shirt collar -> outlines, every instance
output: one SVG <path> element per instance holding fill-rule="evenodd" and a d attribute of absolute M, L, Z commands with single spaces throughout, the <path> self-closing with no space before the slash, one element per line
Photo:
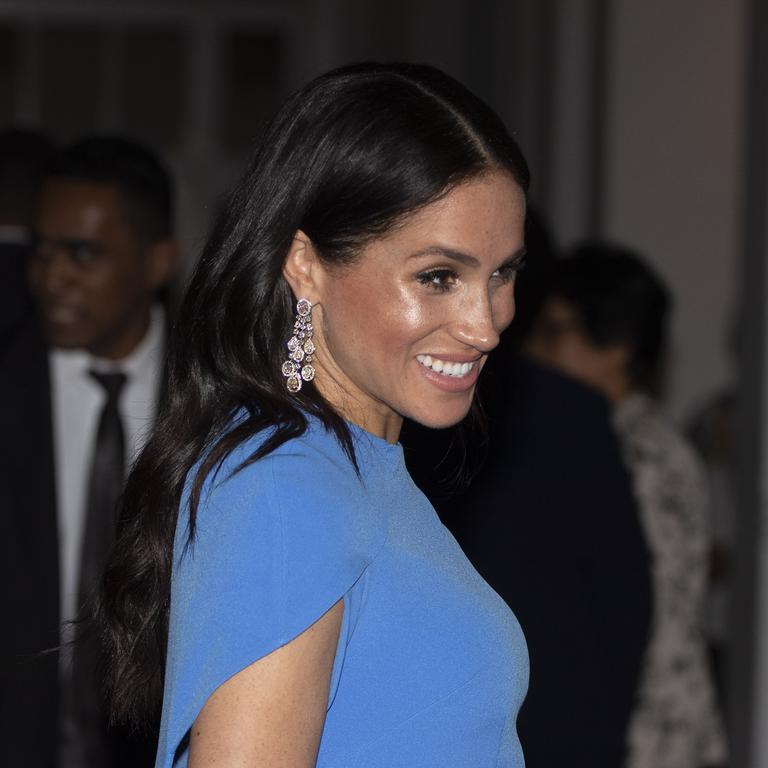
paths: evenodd
<path fill-rule="evenodd" d="M 123 372 L 128 376 L 129 380 L 140 376 L 159 362 L 163 354 L 162 344 L 163 340 L 165 320 L 165 312 L 158 304 L 152 307 L 149 326 L 147 332 L 141 342 L 127 357 L 117 360 L 96 357 L 81 349 L 75 350 L 52 349 L 52 357 L 61 365 L 78 369 L 85 375 L 91 369 L 101 372 Z"/>

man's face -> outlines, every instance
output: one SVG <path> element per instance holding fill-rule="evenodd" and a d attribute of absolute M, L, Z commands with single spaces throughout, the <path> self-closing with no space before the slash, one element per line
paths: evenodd
<path fill-rule="evenodd" d="M 30 264 L 30 282 L 50 345 L 65 349 L 84 349 L 97 356 L 118 359 L 127 356 L 143 338 L 149 321 L 149 312 L 157 282 L 151 256 L 129 225 L 119 189 L 113 184 L 73 179 L 52 179 L 43 184 L 36 227 L 37 245 Z"/>

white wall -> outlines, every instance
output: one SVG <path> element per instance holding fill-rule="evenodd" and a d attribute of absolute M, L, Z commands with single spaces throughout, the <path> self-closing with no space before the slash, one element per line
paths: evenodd
<path fill-rule="evenodd" d="M 672 414 L 681 417 L 729 379 L 731 367 L 726 348 L 733 321 L 734 292 L 741 247 L 741 210 L 745 48 L 746 0 L 613 0 L 609 34 L 607 103 L 605 133 L 603 230 L 606 235 L 626 242 L 646 253 L 667 280 L 676 297 L 668 406 Z"/>

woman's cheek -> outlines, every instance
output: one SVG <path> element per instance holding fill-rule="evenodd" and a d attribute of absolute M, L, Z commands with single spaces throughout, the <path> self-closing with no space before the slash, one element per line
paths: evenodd
<path fill-rule="evenodd" d="M 397 308 L 393 310 L 397 321 L 403 329 L 415 330 L 421 328 L 429 323 L 431 318 L 434 313 L 434 308 L 429 301 L 422 296 L 419 296 L 417 290 L 403 290 L 400 294 Z"/>

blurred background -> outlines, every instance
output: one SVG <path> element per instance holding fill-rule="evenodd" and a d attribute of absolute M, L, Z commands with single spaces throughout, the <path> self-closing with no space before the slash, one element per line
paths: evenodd
<path fill-rule="evenodd" d="M 645 253 L 675 294 L 675 310 L 665 408 L 683 426 L 712 401 L 735 394 L 736 518 L 732 531 L 735 587 L 728 622 L 731 663 L 726 687 L 733 767 L 768 767 L 768 545 L 764 532 L 768 469 L 766 402 L 766 223 L 768 181 L 768 5 L 758 0 L 315 0 L 0 0 L 0 125 L 39 129 L 58 144 L 95 132 L 116 132 L 144 140 L 163 154 L 173 169 L 179 190 L 178 222 L 186 267 L 192 266 L 218 198 L 239 172 L 264 123 L 284 97 L 310 77 L 336 65 L 360 59 L 403 59 L 436 64 L 469 85 L 499 112 L 522 145 L 533 172 L 532 199 L 560 249 L 586 237 L 614 238 Z"/>

